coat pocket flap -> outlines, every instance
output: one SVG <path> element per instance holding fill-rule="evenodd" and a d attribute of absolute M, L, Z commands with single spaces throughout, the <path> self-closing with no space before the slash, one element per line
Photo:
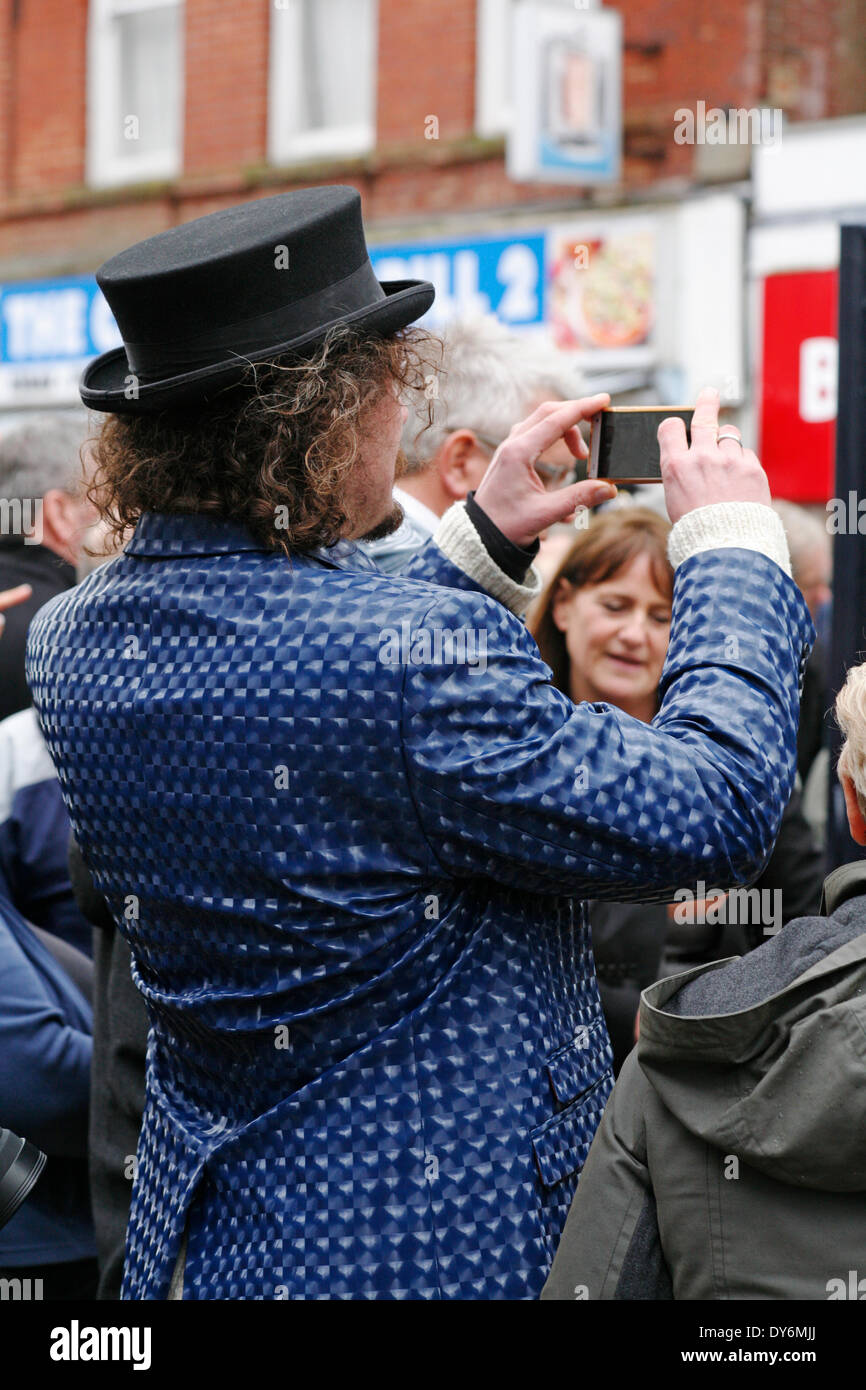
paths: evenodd
<path fill-rule="evenodd" d="M 550 1058 L 547 1063 L 547 1070 L 554 1096 L 559 1104 L 566 1104 L 594 1086 L 612 1065 L 612 1056 L 604 1023 L 599 1021 L 579 1028 L 573 1039 Z"/>
<path fill-rule="evenodd" d="M 531 1132 L 532 1146 L 542 1183 L 548 1188 L 582 1168 L 612 1087 L 612 1075 L 603 1078 L 587 1093 L 562 1112 L 550 1118 Z"/>

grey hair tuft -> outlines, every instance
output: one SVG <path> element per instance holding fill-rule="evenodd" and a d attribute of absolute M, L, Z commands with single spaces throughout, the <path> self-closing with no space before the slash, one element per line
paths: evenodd
<path fill-rule="evenodd" d="M 538 398 L 571 399 L 584 393 L 582 376 L 563 353 L 544 341 L 513 332 L 491 315 L 475 315 L 453 321 L 440 333 L 444 344 L 441 367 L 428 382 L 426 393 L 405 401 L 410 411 L 403 428 L 402 445 L 410 473 L 423 472 L 451 431 L 466 427 L 498 443 L 505 439 L 513 426 L 530 413 Z M 432 405 L 432 423 L 428 423 L 428 403 Z"/>
<path fill-rule="evenodd" d="M 86 412 L 52 414 L 41 413 L 28 420 L 14 424 L 0 434 L 0 497 L 42 499 L 47 492 L 57 489 L 73 496 L 81 496 L 84 477 L 81 450 L 86 439 L 93 433 Z"/>
<path fill-rule="evenodd" d="M 850 667 L 845 681 L 836 698 L 835 709 L 836 721 L 845 739 L 839 758 L 837 770 L 840 777 L 844 774 L 852 779 L 861 811 L 866 819 L 866 662 Z"/>

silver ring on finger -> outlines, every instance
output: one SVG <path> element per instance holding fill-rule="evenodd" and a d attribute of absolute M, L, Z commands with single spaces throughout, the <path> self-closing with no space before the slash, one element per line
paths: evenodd
<path fill-rule="evenodd" d="M 733 429 L 728 427 L 718 432 L 716 442 L 718 443 L 724 439 L 730 439 L 739 444 L 740 447 L 743 448 L 742 439 Z"/>

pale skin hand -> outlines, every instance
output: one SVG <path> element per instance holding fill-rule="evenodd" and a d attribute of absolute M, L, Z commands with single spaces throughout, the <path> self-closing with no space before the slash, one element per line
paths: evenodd
<path fill-rule="evenodd" d="M 495 454 L 475 494 L 477 503 L 506 537 L 520 547 L 529 547 L 540 533 L 553 524 L 573 519 L 577 508 L 593 506 L 616 495 L 615 485 L 603 481 L 587 480 L 548 492 L 532 465 L 545 450 L 562 438 L 575 457 L 586 458 L 589 451 L 577 427 L 579 421 L 589 419 L 610 403 L 610 395 L 602 393 L 592 397 L 564 402 L 545 402 L 523 421 L 514 426 Z"/>
<path fill-rule="evenodd" d="M 2 615 L 3 610 L 10 608 L 28 599 L 32 593 L 31 585 L 24 584 L 0 592 L 0 635 L 5 624 L 5 619 Z"/>
<path fill-rule="evenodd" d="M 717 443 L 719 396 L 714 388 L 705 388 L 699 393 L 691 424 L 691 447 L 687 446 L 684 422 L 673 416 L 662 421 L 657 431 L 666 504 L 671 522 L 675 522 L 692 509 L 722 502 L 754 502 L 769 506 L 772 498 L 767 477 L 755 453 L 728 436 Z"/>
<path fill-rule="evenodd" d="M 496 453 L 475 495 L 478 503 L 506 537 L 523 548 L 530 546 L 539 534 L 554 523 L 572 520 L 578 507 L 591 507 L 615 495 L 614 484 L 591 479 L 548 492 L 531 465 L 540 454 L 561 438 L 576 457 L 585 459 L 589 452 L 577 426 L 579 421 L 590 419 L 611 402 L 607 392 L 594 396 L 560 403 L 546 402 L 513 428 Z M 756 454 L 729 437 L 717 443 L 719 396 L 714 388 L 704 388 L 698 395 L 691 426 L 691 446 L 687 446 L 684 422 L 673 416 L 661 422 L 658 431 L 662 476 L 668 513 L 673 523 L 691 510 L 718 502 L 749 501 L 770 505 L 771 497 L 768 481 Z"/>

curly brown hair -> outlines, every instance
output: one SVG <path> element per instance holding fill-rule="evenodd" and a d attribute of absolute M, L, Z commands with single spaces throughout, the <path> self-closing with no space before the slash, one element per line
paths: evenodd
<path fill-rule="evenodd" d="M 336 543 L 350 522 L 344 504 L 347 480 L 357 461 L 368 417 L 390 390 L 403 399 L 407 393 L 420 392 L 427 405 L 427 428 L 433 422 L 430 383 L 442 370 L 442 339 L 414 326 L 386 338 L 348 324 L 332 328 L 315 349 L 249 365 L 242 380 L 208 400 L 149 414 L 107 416 L 99 434 L 90 442 L 94 467 L 87 494 L 117 544 L 145 511 L 222 514 L 246 525 L 261 545 L 288 554 Z"/>

